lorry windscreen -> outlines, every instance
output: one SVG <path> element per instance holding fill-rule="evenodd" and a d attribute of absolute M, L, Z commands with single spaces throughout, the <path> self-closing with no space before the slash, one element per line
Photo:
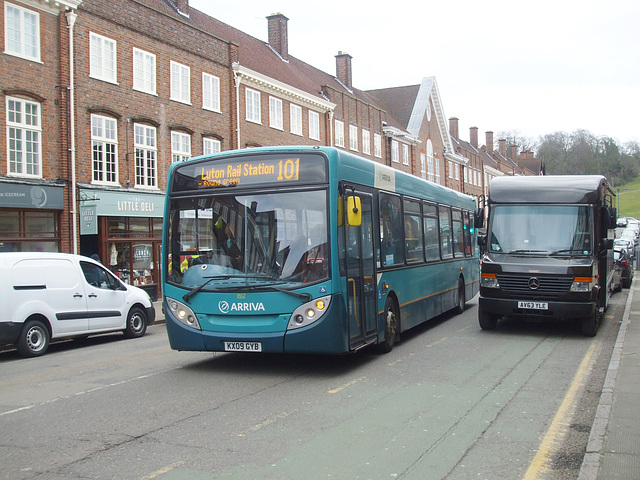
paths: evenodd
<path fill-rule="evenodd" d="M 586 206 L 528 204 L 530 205 L 493 205 L 489 232 L 488 251 L 496 253 L 505 253 L 529 255 L 571 255 L 584 256 L 591 255 L 593 251 L 593 222 L 590 208 Z"/>

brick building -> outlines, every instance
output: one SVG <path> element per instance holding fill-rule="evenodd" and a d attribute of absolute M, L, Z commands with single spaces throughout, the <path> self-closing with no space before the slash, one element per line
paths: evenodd
<path fill-rule="evenodd" d="M 37 0 L 4 0 L 2 10 L 3 54 L 0 58 L 3 100 L 0 104 L 0 114 L 6 134 L 0 137 L 0 251 L 43 250 L 99 254 L 100 260 L 127 282 L 148 288 L 152 294 L 157 290 L 164 190 L 170 164 L 193 156 L 238 148 L 287 144 L 335 146 L 464 192 L 466 168 L 472 168 L 474 180 L 480 167 L 476 159 L 463 156 L 449 133 L 435 78 L 425 78 L 420 85 L 364 92 L 353 85 L 352 57 L 346 52 L 336 54 L 336 75 L 328 74 L 288 54 L 288 19 L 280 13 L 266 17 L 268 41 L 259 40 L 190 7 L 188 0 L 59 0 L 50 3 Z"/>

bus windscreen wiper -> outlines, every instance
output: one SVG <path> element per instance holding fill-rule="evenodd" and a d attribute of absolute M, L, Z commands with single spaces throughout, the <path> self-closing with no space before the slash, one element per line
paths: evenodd
<path fill-rule="evenodd" d="M 196 293 L 203 289 L 209 283 L 214 280 L 226 280 L 232 277 L 230 275 L 224 275 L 222 276 L 215 276 L 208 278 L 208 280 L 201 284 L 193 288 L 182 297 L 185 302 L 188 302 L 191 297 Z"/>
<path fill-rule="evenodd" d="M 552 252 L 548 255 L 553 255 L 577 253 L 584 254 L 584 250 L 583 249 L 573 248 L 569 248 L 565 249 L 560 249 Z"/>

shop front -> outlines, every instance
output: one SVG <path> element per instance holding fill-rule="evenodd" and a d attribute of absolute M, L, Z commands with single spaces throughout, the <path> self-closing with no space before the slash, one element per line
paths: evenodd
<path fill-rule="evenodd" d="M 59 252 L 61 247 L 61 217 L 64 206 L 64 186 L 8 182 L 0 181 L 0 252 L 23 252 L 27 251 L 42 252 Z"/>
<path fill-rule="evenodd" d="M 164 197 L 162 193 L 155 194 L 126 191 L 122 192 L 116 191 L 84 188 L 80 190 L 80 230 L 81 236 L 80 253 L 87 256 L 97 254 L 101 262 L 125 283 L 141 287 L 147 291 L 154 301 L 159 297 L 162 226 L 162 217 Z"/>

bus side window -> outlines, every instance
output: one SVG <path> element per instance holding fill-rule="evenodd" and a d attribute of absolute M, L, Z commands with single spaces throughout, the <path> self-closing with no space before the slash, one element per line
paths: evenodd
<path fill-rule="evenodd" d="M 402 218 L 400 197 L 384 193 L 381 193 L 379 198 L 380 206 L 380 236 L 381 260 L 382 266 L 387 266 L 403 264 L 404 260 L 403 232 L 404 228 Z"/>

